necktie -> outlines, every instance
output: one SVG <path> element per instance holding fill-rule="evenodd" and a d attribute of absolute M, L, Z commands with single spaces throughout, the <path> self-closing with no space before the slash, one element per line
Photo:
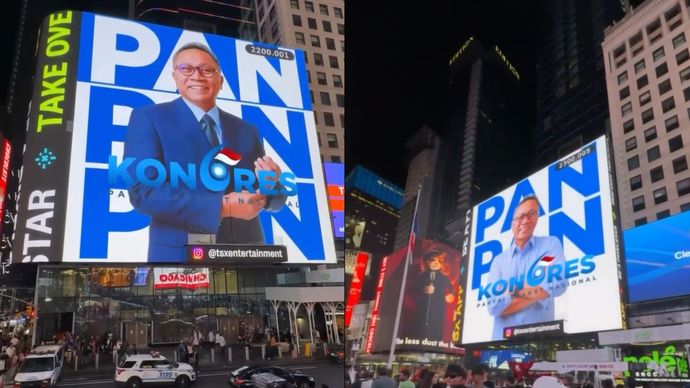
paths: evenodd
<path fill-rule="evenodd" d="M 215 130 L 216 126 L 214 121 L 209 115 L 205 114 L 200 121 L 201 126 L 204 133 L 212 148 L 219 144 L 219 140 Z"/>

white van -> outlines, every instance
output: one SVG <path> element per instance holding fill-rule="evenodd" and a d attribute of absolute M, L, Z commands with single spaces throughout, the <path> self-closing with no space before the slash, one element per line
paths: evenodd
<path fill-rule="evenodd" d="M 62 345 L 43 345 L 37 347 L 28 354 L 15 376 L 15 387 L 23 388 L 26 387 L 48 387 L 52 388 L 56 386 L 57 382 L 60 377 L 64 361 L 64 350 Z"/>

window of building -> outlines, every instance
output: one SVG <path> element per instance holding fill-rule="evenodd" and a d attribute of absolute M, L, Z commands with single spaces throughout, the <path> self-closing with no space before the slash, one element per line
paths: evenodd
<path fill-rule="evenodd" d="M 327 83 L 326 74 L 322 72 L 317 72 L 317 83 L 320 85 L 327 85 Z"/>
<path fill-rule="evenodd" d="M 690 53 L 687 48 L 680 52 L 676 55 L 676 60 L 678 65 L 680 65 L 684 63 L 689 59 L 690 59 Z"/>
<path fill-rule="evenodd" d="M 336 94 L 336 105 L 339 107 L 345 107 L 345 96 L 342 94 Z"/>
<path fill-rule="evenodd" d="M 299 32 L 295 32 L 295 38 L 297 43 L 300 44 L 304 45 L 305 43 L 305 37 L 303 33 Z"/>
<path fill-rule="evenodd" d="M 660 19 L 657 19 L 646 27 L 647 32 L 647 36 L 649 36 L 650 42 L 650 44 L 652 44 L 661 38 L 662 32 Z"/>
<path fill-rule="evenodd" d="M 339 68 L 338 60 L 336 56 L 329 56 L 329 63 L 331 68 Z"/>
<path fill-rule="evenodd" d="M 300 16 L 298 15 L 292 15 L 293 25 L 298 26 L 302 26 L 302 21 Z"/>
<path fill-rule="evenodd" d="M 305 1 L 305 9 L 310 12 L 314 12 L 314 5 L 312 1 Z"/>
<path fill-rule="evenodd" d="M 625 141 L 626 151 L 628 151 L 628 152 L 637 148 L 636 138 L 633 136 Z"/>
<path fill-rule="evenodd" d="M 340 156 L 336 155 L 332 155 L 331 158 L 331 162 L 336 163 L 340 163 L 341 161 L 341 160 Z"/>
<path fill-rule="evenodd" d="M 329 14 L 328 8 L 327 5 L 323 4 L 319 4 L 319 9 L 321 14 L 324 15 L 328 16 Z"/>
<path fill-rule="evenodd" d="M 630 187 L 631 191 L 633 191 L 642 188 L 642 179 L 641 175 L 637 175 L 629 179 Z"/>
<path fill-rule="evenodd" d="M 643 59 L 639 61 L 634 65 L 635 73 L 636 74 L 645 69 L 645 60 Z"/>
<path fill-rule="evenodd" d="M 331 38 L 325 38 L 326 44 L 327 49 L 331 50 L 335 50 L 336 48 L 335 44 L 335 40 Z"/>
<path fill-rule="evenodd" d="M 670 216 L 670 212 L 668 209 L 656 213 L 657 220 L 660 220 L 666 218 Z"/>
<path fill-rule="evenodd" d="M 328 21 L 324 21 L 326 20 L 322 21 L 323 29 L 326 32 L 332 32 L 332 30 L 331 23 Z"/>
<path fill-rule="evenodd" d="M 662 76 L 668 72 L 668 67 L 666 63 L 664 63 L 656 67 L 655 71 L 657 78 L 661 77 Z"/>
<path fill-rule="evenodd" d="M 666 202 L 668 200 L 667 195 L 666 189 L 665 188 L 661 188 L 653 191 L 654 203 L 658 205 L 659 204 Z"/>
<path fill-rule="evenodd" d="M 645 141 L 648 142 L 656 138 L 657 138 L 657 136 L 656 127 L 654 126 L 644 131 Z"/>
<path fill-rule="evenodd" d="M 684 68 L 686 69 L 681 70 L 679 74 L 680 74 L 681 81 L 686 81 L 690 79 L 690 67 Z"/>
<path fill-rule="evenodd" d="M 322 142 L 321 137 L 319 132 L 317 132 L 317 136 L 318 146 L 321 147 L 322 147 Z"/>
<path fill-rule="evenodd" d="M 681 134 L 668 141 L 669 147 L 670 152 L 674 152 L 683 148 L 683 143 Z"/>
<path fill-rule="evenodd" d="M 676 6 L 672 8 L 668 11 L 665 14 L 665 18 L 667 22 L 668 26 L 671 31 L 678 27 L 682 22 L 680 15 L 680 7 L 681 6 L 677 5 Z"/>
<path fill-rule="evenodd" d="M 333 83 L 334 87 L 340 88 L 343 86 L 341 76 L 336 74 L 333 74 Z"/>
<path fill-rule="evenodd" d="M 644 75 L 637 80 L 637 86 L 638 90 L 648 85 L 648 77 L 645 75 Z"/>
<path fill-rule="evenodd" d="M 627 81 L 628 77 L 627 71 L 625 71 L 619 75 L 618 78 L 618 84 L 620 85 L 626 81 Z"/>
<path fill-rule="evenodd" d="M 332 113 L 328 112 L 324 112 L 324 124 L 327 126 L 334 127 L 334 118 Z"/>
<path fill-rule="evenodd" d="M 671 84 L 670 79 L 667 79 L 659 84 L 659 94 L 662 95 L 666 93 L 671 90 Z"/>
<path fill-rule="evenodd" d="M 654 119 L 654 115 L 653 110 L 651 107 L 650 109 L 646 110 L 642 113 L 642 119 L 643 123 L 647 123 L 652 120 Z"/>
<path fill-rule="evenodd" d="M 318 53 L 314 53 L 314 64 L 319 66 L 323 66 L 324 64 L 323 58 L 322 54 Z"/>
<path fill-rule="evenodd" d="M 640 226 L 646 224 L 647 220 L 646 221 L 646 217 L 643 217 L 638 219 L 634 220 L 635 226 Z"/>
<path fill-rule="evenodd" d="M 624 117 L 629 114 L 632 113 L 632 106 L 631 102 L 628 102 L 621 107 L 621 113 L 623 117 Z"/>
<path fill-rule="evenodd" d="M 662 112 L 665 113 L 666 113 L 672 109 L 675 108 L 675 104 L 674 99 L 672 96 L 662 101 Z"/>
<path fill-rule="evenodd" d="M 653 183 L 663 179 L 664 177 L 663 166 L 659 166 L 650 170 L 650 174 L 651 182 Z"/>
<path fill-rule="evenodd" d="M 656 50 L 653 53 L 653 58 L 654 62 L 664 57 L 665 53 L 664 50 L 664 46 L 660 47 Z"/>
<path fill-rule="evenodd" d="M 625 87 L 619 91 L 619 95 L 621 101 L 622 100 L 630 96 L 630 91 L 629 86 L 627 86 Z"/>
<path fill-rule="evenodd" d="M 683 89 L 684 97 L 685 101 L 689 101 L 690 99 L 690 87 Z"/>
<path fill-rule="evenodd" d="M 317 23 L 316 19 L 312 18 L 307 18 L 308 24 L 308 28 L 316 30 L 317 28 Z"/>
<path fill-rule="evenodd" d="M 345 114 L 339 114 L 339 118 L 341 127 L 345 128 Z"/>
<path fill-rule="evenodd" d="M 337 25 L 337 29 L 339 34 L 344 35 L 345 31 L 345 27 L 344 24 L 338 23 Z"/>
<path fill-rule="evenodd" d="M 327 137 L 328 147 L 331 148 L 338 148 L 338 143 L 336 134 L 328 133 L 327 132 Z"/>
<path fill-rule="evenodd" d="M 677 158 L 672 161 L 673 169 L 674 173 L 679 173 L 688 169 L 688 165 L 687 161 L 686 156 L 682 156 L 678 158 Z"/>
<path fill-rule="evenodd" d="M 633 156 L 627 160 L 628 168 L 629 171 L 635 170 L 635 169 L 639 168 L 640 164 L 639 163 L 639 157 L 637 156 Z"/>
<path fill-rule="evenodd" d="M 312 104 L 316 103 L 315 102 L 313 91 L 310 90 L 310 96 Z"/>
<path fill-rule="evenodd" d="M 314 35 L 310 35 L 311 45 L 314 47 L 321 47 L 320 43 L 320 39 L 319 36 Z"/>
<path fill-rule="evenodd" d="M 690 178 L 687 178 L 677 182 L 676 184 L 678 195 L 679 197 L 687 194 L 690 193 Z"/>
<path fill-rule="evenodd" d="M 318 113 L 315 109 L 313 112 L 314 114 L 314 119 L 316 125 L 317 123 L 317 126 L 319 122 L 318 117 Z M 313 94 L 313 93 L 311 90 L 310 92 L 312 96 L 312 103 L 314 103 Z M 321 145 L 320 141 L 319 144 L 320 145 Z M 318 136 L 318 133 L 317 134 Z"/>
<path fill-rule="evenodd" d="M 623 124 L 624 135 L 634 130 L 634 121 L 635 120 L 631 119 L 627 121 Z"/>
<path fill-rule="evenodd" d="M 333 8 L 335 17 L 338 18 L 342 19 L 343 17 L 343 12 L 341 8 L 335 7 Z"/>
<path fill-rule="evenodd" d="M 660 149 L 658 145 L 648 149 L 647 152 L 648 162 L 652 162 L 660 158 Z"/>
<path fill-rule="evenodd" d="M 642 94 L 641 94 L 639 98 L 640 106 L 642 106 L 646 104 L 651 101 L 651 96 L 650 91 L 647 91 Z"/>
<path fill-rule="evenodd" d="M 675 115 L 665 120 L 665 123 L 666 131 L 669 132 L 679 127 L 679 124 L 677 115 Z"/>
<path fill-rule="evenodd" d="M 645 205 L 644 196 L 639 196 L 632 199 L 633 210 L 635 211 L 639 211 L 645 209 Z"/>
<path fill-rule="evenodd" d="M 328 92 L 320 92 L 320 100 L 322 105 L 331 105 L 331 103 L 330 96 Z"/>
<path fill-rule="evenodd" d="M 300 9 L 299 4 L 299 0 L 290 0 L 290 4 L 292 9 Z"/>

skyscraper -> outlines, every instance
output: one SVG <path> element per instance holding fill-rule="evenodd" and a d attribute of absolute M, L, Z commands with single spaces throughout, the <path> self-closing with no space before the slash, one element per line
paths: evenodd
<path fill-rule="evenodd" d="M 278 45 L 297 48 L 305 51 L 318 139 L 322 161 L 344 163 L 344 123 L 345 119 L 344 68 L 345 64 L 344 53 L 344 0 L 292 0 L 288 1 L 268 0 L 255 0 L 259 30 L 259 36 L 261 41 Z"/>
<path fill-rule="evenodd" d="M 688 3 L 674 0 L 648 0 L 607 30 L 602 46 L 604 54 L 614 160 L 616 170 L 621 226 L 626 229 L 684 211 L 690 210 L 690 169 L 688 169 L 690 114 L 690 56 L 687 40 L 690 36 L 690 21 Z"/>
<path fill-rule="evenodd" d="M 565 155 L 605 133 L 608 119 L 608 110 L 604 72 L 604 63 L 600 47 L 606 27 L 622 16 L 622 5 L 614 1 L 582 0 L 543 0 L 538 8 L 539 13 L 537 93 L 536 157 L 538 166 L 543 166 Z"/>

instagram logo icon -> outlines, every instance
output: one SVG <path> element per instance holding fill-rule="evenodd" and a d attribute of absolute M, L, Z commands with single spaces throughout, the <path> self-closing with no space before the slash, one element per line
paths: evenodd
<path fill-rule="evenodd" d="M 204 255 L 204 251 L 203 248 L 199 247 L 195 247 L 192 251 L 192 258 L 195 260 L 199 260 L 203 259 Z"/>

